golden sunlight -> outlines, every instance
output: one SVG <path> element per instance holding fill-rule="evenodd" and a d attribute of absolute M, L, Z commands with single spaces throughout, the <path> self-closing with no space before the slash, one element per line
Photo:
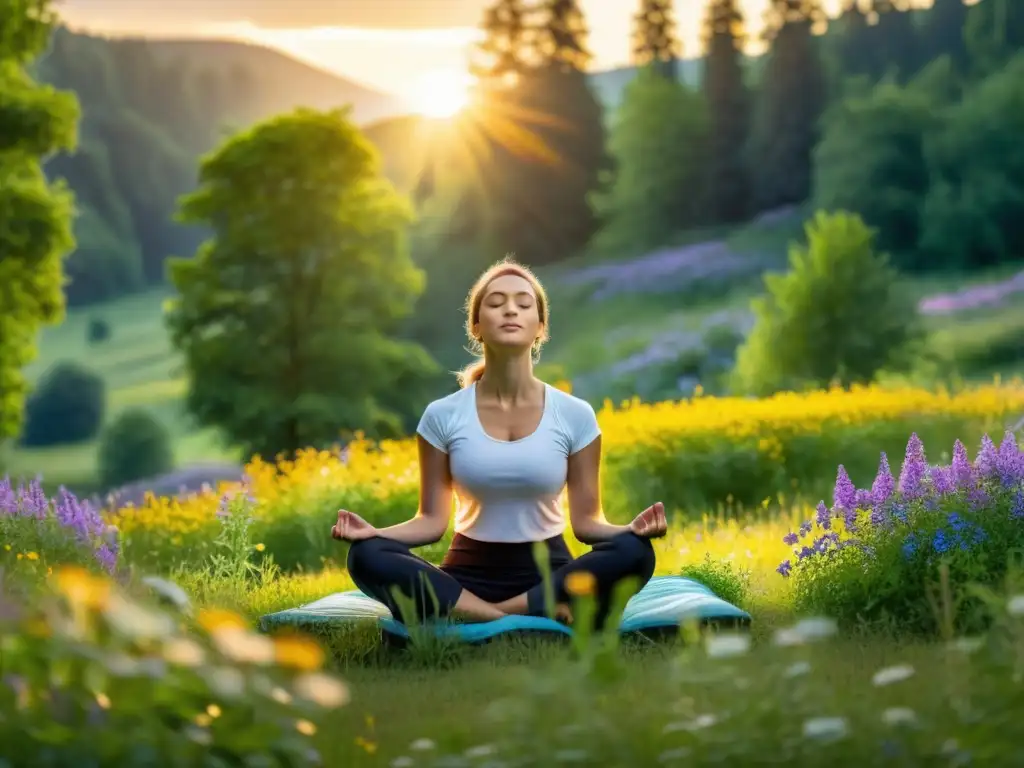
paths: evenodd
<path fill-rule="evenodd" d="M 473 81 L 470 74 L 456 70 L 435 70 L 423 74 L 416 80 L 410 93 L 410 98 L 413 108 L 417 113 L 434 118 L 452 118 L 467 106 L 470 100 L 470 91 Z"/>

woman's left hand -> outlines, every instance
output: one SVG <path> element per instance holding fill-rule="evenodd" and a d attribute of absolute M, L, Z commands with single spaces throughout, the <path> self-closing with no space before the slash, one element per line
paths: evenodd
<path fill-rule="evenodd" d="M 663 502 L 657 502 L 640 513 L 629 525 L 630 531 L 643 538 L 652 539 L 664 536 L 667 531 L 667 524 Z"/>

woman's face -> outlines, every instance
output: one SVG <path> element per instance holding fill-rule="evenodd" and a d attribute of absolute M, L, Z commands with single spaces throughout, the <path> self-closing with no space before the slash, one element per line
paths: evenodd
<path fill-rule="evenodd" d="M 476 335 L 487 347 L 529 348 L 542 333 L 543 327 L 540 318 L 537 298 L 530 282 L 517 275 L 503 275 L 492 280 L 486 288 L 480 306 L 478 323 L 475 328 Z"/>

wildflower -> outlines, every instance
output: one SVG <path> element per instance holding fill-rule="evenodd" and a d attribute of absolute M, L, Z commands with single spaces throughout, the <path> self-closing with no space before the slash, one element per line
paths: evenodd
<path fill-rule="evenodd" d="M 322 665 L 324 658 L 324 653 L 320 645 L 310 639 L 299 636 L 285 636 L 273 638 L 273 645 L 274 659 L 279 665 L 305 671 L 314 671 Z"/>
<path fill-rule="evenodd" d="M 805 721 L 803 725 L 803 735 L 807 738 L 823 741 L 835 741 L 848 735 L 848 725 L 846 719 L 841 717 L 817 717 Z"/>
<path fill-rule="evenodd" d="M 834 506 L 839 509 L 849 513 L 856 510 L 856 489 L 850 479 L 844 466 L 839 464 L 837 474 L 837 478 L 834 490 Z"/>
<path fill-rule="evenodd" d="M 810 521 L 806 521 L 802 523 L 798 531 L 801 538 L 809 534 L 814 524 Z"/>
<path fill-rule="evenodd" d="M 940 467 L 932 467 L 929 472 L 929 477 L 933 490 L 940 496 L 944 496 L 953 493 L 956 489 L 956 484 L 954 480 L 952 469 L 949 467 Z"/>
<path fill-rule="evenodd" d="M 950 467 L 953 481 L 956 487 L 960 490 L 965 490 L 974 485 L 974 470 L 969 461 L 966 449 L 962 442 L 959 439 L 954 442 L 953 459 Z"/>
<path fill-rule="evenodd" d="M 800 537 L 797 533 L 791 532 L 786 534 L 783 538 L 783 542 L 788 545 L 792 546 L 797 544 Z"/>
<path fill-rule="evenodd" d="M 1018 519 L 1024 517 L 1024 492 L 1017 490 L 1014 495 L 1010 512 L 1011 516 Z"/>
<path fill-rule="evenodd" d="M 894 492 L 895 486 L 895 481 L 891 472 L 886 453 L 882 452 L 880 455 L 880 461 L 876 476 L 873 482 L 871 490 L 871 503 L 876 506 L 880 506 L 886 503 Z"/>
<path fill-rule="evenodd" d="M 820 501 L 816 509 L 816 521 L 819 526 L 825 529 L 829 529 L 831 524 L 830 519 L 830 511 L 825 505 L 823 501 Z"/>
<path fill-rule="evenodd" d="M 428 738 L 420 738 L 415 740 L 410 744 L 409 749 L 413 751 L 429 751 L 435 749 L 436 745 L 434 741 Z"/>
<path fill-rule="evenodd" d="M 910 665 L 898 665 L 879 670 L 872 678 L 873 685 L 877 687 L 881 687 L 904 681 L 913 676 L 915 671 Z"/>
<path fill-rule="evenodd" d="M 887 708 L 882 715 L 882 721 L 887 725 L 892 726 L 911 725 L 917 722 L 917 715 L 913 710 L 903 707 L 895 707 L 893 708 Z"/>
<path fill-rule="evenodd" d="M 981 443 L 981 448 L 975 462 L 975 467 L 979 474 L 983 478 L 993 478 L 997 475 L 998 469 L 998 452 L 991 438 L 987 434 L 982 436 Z"/>
<path fill-rule="evenodd" d="M 918 552 L 918 543 L 915 534 L 912 533 L 907 537 L 902 546 L 902 553 L 905 559 L 910 559 Z"/>
<path fill-rule="evenodd" d="M 233 612 L 221 609 L 204 609 L 199 613 L 197 620 L 201 627 L 209 633 L 213 634 L 219 631 L 234 629 L 247 629 L 248 625 L 244 618 Z"/>
<path fill-rule="evenodd" d="M 84 569 L 74 566 L 68 566 L 59 570 L 56 577 L 58 590 L 72 603 L 90 609 L 101 609 L 106 605 L 110 597 L 111 589 L 110 582 L 105 579 L 94 576 Z"/>
<path fill-rule="evenodd" d="M 788 559 L 782 562 L 776 569 L 778 573 L 784 577 L 788 577 L 792 571 L 792 566 L 791 561 Z"/>
<path fill-rule="evenodd" d="M 589 571 L 580 570 L 578 571 L 573 571 L 566 575 L 564 583 L 564 587 L 569 594 L 575 597 L 580 597 L 593 595 L 596 590 L 596 577 Z"/>
<path fill-rule="evenodd" d="M 904 460 L 900 475 L 898 488 L 902 496 L 907 499 L 914 499 L 919 497 L 923 491 L 922 482 L 927 470 L 927 466 L 923 444 L 915 431 L 911 436 L 907 443 Z"/>
<path fill-rule="evenodd" d="M 324 708 L 344 706 L 350 699 L 348 687 L 337 679 L 321 673 L 310 673 L 302 676 L 295 682 L 295 690 L 298 695 Z"/>
<path fill-rule="evenodd" d="M 298 719 L 295 724 L 296 730 L 300 733 L 306 736 L 312 736 L 316 734 L 317 730 L 315 725 L 307 719 Z"/>
<path fill-rule="evenodd" d="M 711 658 L 725 658 L 744 654 L 750 649 L 751 643 L 750 637 L 745 634 L 730 634 L 712 635 L 707 638 L 705 649 Z"/>
<path fill-rule="evenodd" d="M 1016 617 L 1024 616 L 1024 595 L 1015 595 L 1010 598 L 1007 605 L 1007 610 L 1010 615 Z"/>
<path fill-rule="evenodd" d="M 258 552 L 262 552 L 266 549 L 265 544 L 261 543 L 257 543 L 254 547 L 254 549 Z"/>
<path fill-rule="evenodd" d="M 996 459 L 996 471 L 1002 485 L 1007 488 L 1011 487 L 1024 481 L 1024 455 L 1017 446 L 1015 435 L 1011 431 L 1007 431 L 999 447 Z"/>

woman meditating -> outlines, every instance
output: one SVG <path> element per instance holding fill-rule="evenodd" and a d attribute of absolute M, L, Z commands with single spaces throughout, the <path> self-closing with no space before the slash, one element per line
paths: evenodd
<path fill-rule="evenodd" d="M 419 619 L 454 614 L 471 621 L 490 621 L 510 614 L 551 615 L 571 623 L 570 596 L 564 585 L 571 572 L 586 571 L 594 576 L 599 627 L 607 616 L 615 584 L 630 577 L 639 590 L 654 574 L 655 557 L 650 539 L 665 535 L 665 509 L 659 501 L 626 525 L 612 525 L 603 518 L 599 486 L 601 434 L 592 406 L 539 380 L 533 375 L 533 363 L 548 335 L 549 309 L 544 289 L 530 270 L 507 259 L 482 274 L 467 298 L 467 334 L 482 356 L 459 375 L 461 390 L 428 404 L 417 429 L 421 497 L 416 517 L 379 530 L 353 512 L 340 510 L 331 535 L 351 543 L 347 564 L 355 585 L 402 617 L 392 593 L 395 588 L 415 602 Z M 457 502 L 454 538 L 439 568 L 412 554 L 412 548 L 440 541 L 449 527 L 454 492 Z M 546 545 L 556 606 L 545 605 L 544 585 L 532 551 L 536 541 Z M 563 537 L 567 522 L 559 499 L 567 488 L 569 521 L 578 540 L 594 547 L 574 560 Z"/>

